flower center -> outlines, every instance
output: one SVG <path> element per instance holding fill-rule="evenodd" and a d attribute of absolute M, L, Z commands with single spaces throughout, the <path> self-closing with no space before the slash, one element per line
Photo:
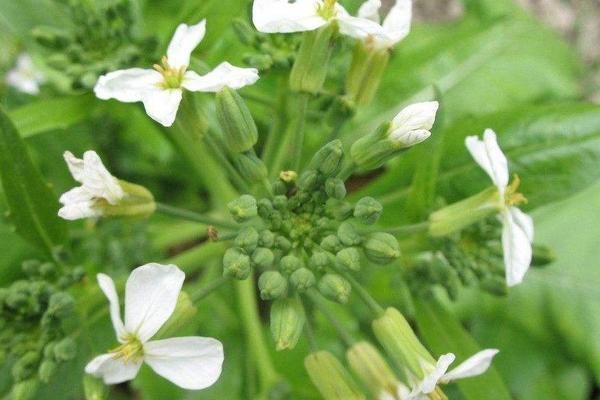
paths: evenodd
<path fill-rule="evenodd" d="M 329 21 L 331 19 L 336 15 L 335 4 L 336 4 L 336 0 L 324 0 L 323 4 L 318 5 L 317 8 L 317 14 L 324 19 Z"/>
<path fill-rule="evenodd" d="M 515 206 L 527 202 L 527 198 L 523 194 L 518 192 L 519 187 L 521 182 L 519 176 L 515 174 L 512 181 L 507 188 L 505 195 L 505 204 L 508 206 Z"/>
<path fill-rule="evenodd" d="M 161 65 L 156 64 L 152 67 L 163 76 L 163 81 L 158 85 L 164 89 L 176 89 L 180 88 L 183 81 L 184 75 L 186 71 L 186 67 L 184 66 L 178 68 L 174 68 L 169 65 L 167 57 L 163 56 L 161 60 Z"/>
<path fill-rule="evenodd" d="M 125 343 L 124 343 L 116 348 L 109 351 L 109 353 L 112 353 L 114 359 L 122 359 L 126 365 L 131 359 L 134 362 L 136 362 L 143 358 L 143 345 L 137 336 L 132 334 L 128 334 L 125 338 Z"/>

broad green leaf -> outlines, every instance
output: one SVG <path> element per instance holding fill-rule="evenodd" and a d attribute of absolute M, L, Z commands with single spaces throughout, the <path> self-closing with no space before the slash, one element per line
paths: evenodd
<path fill-rule="evenodd" d="M 457 357 L 454 366 L 481 350 L 474 338 L 466 331 L 458 320 L 451 314 L 434 298 L 415 300 L 416 311 L 415 315 L 419 331 L 427 344 L 438 355 L 453 352 Z M 456 384 L 466 400 L 510 400 L 511 396 L 496 369 L 492 366 L 482 375 L 472 378 L 457 380 Z"/>
<path fill-rule="evenodd" d="M 84 95 L 50 99 L 38 100 L 20 107 L 9 112 L 11 118 L 22 137 L 27 137 L 48 131 L 59 129 L 64 129 L 89 117 L 93 109 L 94 99 L 91 95 Z"/>
<path fill-rule="evenodd" d="M 66 223 L 56 215 L 59 208 L 57 198 L 34 165 L 23 140 L 20 136 L 11 120 L 4 111 L 0 109 L 0 176 L 10 214 L 10 219 L 19 234 L 32 244 L 52 255 L 54 248 L 64 242 L 66 235 Z"/>

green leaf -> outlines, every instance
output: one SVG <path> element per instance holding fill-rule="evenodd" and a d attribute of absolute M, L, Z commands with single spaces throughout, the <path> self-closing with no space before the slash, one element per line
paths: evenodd
<path fill-rule="evenodd" d="M 19 234 L 32 244 L 45 251 L 52 256 L 55 248 L 66 240 L 66 223 L 57 216 L 59 205 L 56 196 L 33 164 L 25 144 L 11 120 L 1 108 L 0 110 L 0 176 L 10 214 L 10 219 Z"/>
<path fill-rule="evenodd" d="M 417 325 L 422 336 L 430 348 L 439 355 L 451 352 L 457 356 L 455 366 L 477 352 L 481 349 L 473 337 L 467 332 L 456 318 L 451 314 L 433 297 L 426 300 L 415 300 Z M 483 375 L 472 378 L 457 380 L 456 383 L 466 400 L 511 400 L 510 394 L 497 371 L 492 365 Z"/>
<path fill-rule="evenodd" d="M 27 137 L 44 132 L 59 129 L 64 129 L 89 117 L 93 109 L 94 99 L 92 95 L 84 95 L 40 100 L 34 101 L 9 112 L 9 115 L 22 137 Z"/>

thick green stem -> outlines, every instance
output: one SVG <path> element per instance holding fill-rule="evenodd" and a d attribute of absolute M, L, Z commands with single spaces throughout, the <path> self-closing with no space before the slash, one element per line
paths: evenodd
<path fill-rule="evenodd" d="M 351 334 L 347 330 L 327 306 L 324 301 L 320 293 L 313 289 L 311 289 L 306 292 L 307 296 L 325 317 L 334 328 L 344 343 L 349 347 L 353 345 L 355 341 Z"/>
<path fill-rule="evenodd" d="M 376 318 L 381 316 L 384 312 L 383 308 L 371 295 L 351 274 L 346 271 L 339 268 L 335 268 L 337 272 L 343 275 L 351 284 L 353 289 L 363 301 L 374 313 Z"/>
<path fill-rule="evenodd" d="M 237 230 L 240 227 L 235 222 L 229 221 L 225 221 L 212 217 L 204 215 L 191 211 L 175 207 L 160 203 L 156 203 L 156 212 L 166 215 L 187 220 L 209 225 L 213 225 L 221 228 Z"/>
<path fill-rule="evenodd" d="M 221 277 L 211 282 L 205 286 L 190 294 L 190 298 L 193 303 L 197 302 L 203 299 L 221 287 L 225 284 L 231 280 L 227 277 Z"/>
<path fill-rule="evenodd" d="M 255 361 L 257 368 L 261 391 L 267 391 L 271 388 L 279 381 L 279 377 L 272 363 L 266 341 L 264 336 L 260 319 L 254 285 L 254 278 L 251 277 L 245 280 L 237 282 L 235 286 L 238 294 L 242 321 L 246 335 L 247 344 Z"/>
<path fill-rule="evenodd" d="M 226 247 L 224 242 L 206 242 L 191 249 L 163 261 L 162 264 L 172 264 L 176 265 L 180 268 L 187 274 L 203 268 L 207 265 L 209 261 L 218 257 L 222 257 Z"/>

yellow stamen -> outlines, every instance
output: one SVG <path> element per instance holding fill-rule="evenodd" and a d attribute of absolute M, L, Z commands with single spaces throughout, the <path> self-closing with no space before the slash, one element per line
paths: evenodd
<path fill-rule="evenodd" d="M 518 175 L 514 174 L 512 181 L 507 188 L 505 195 L 505 203 L 509 206 L 518 205 L 523 203 L 527 203 L 527 198 L 523 194 L 518 192 L 518 189 L 520 185 L 521 181 Z"/>
<path fill-rule="evenodd" d="M 162 88 L 167 89 L 175 89 L 180 88 L 186 71 L 187 67 L 183 66 L 178 68 L 174 68 L 169 65 L 167 57 L 163 56 L 161 60 L 162 65 L 156 64 L 152 67 L 163 76 L 163 81 L 158 85 Z"/>
<path fill-rule="evenodd" d="M 109 353 L 112 353 L 114 359 L 122 359 L 126 365 L 131 359 L 134 363 L 138 361 L 143 357 L 143 345 L 141 341 L 134 335 L 129 335 L 124 338 L 125 342 L 121 345 L 109 351 Z"/>
<path fill-rule="evenodd" d="M 323 4 L 318 6 L 317 9 L 317 14 L 326 20 L 329 20 L 335 16 L 335 8 L 336 0 L 324 0 Z"/>

